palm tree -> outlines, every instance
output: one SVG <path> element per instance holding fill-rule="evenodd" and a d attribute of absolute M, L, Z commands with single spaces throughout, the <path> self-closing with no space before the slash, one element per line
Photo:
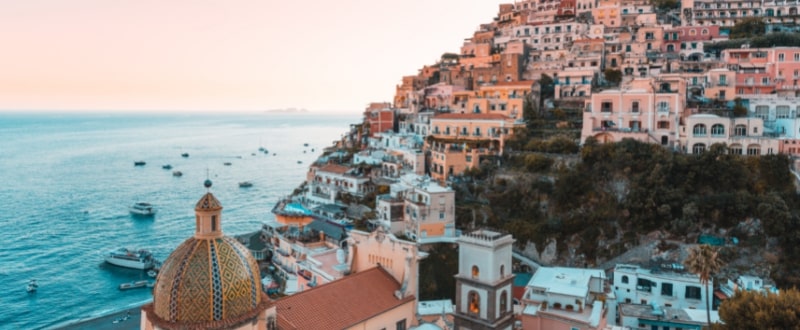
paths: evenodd
<path fill-rule="evenodd" d="M 703 244 L 689 250 L 689 255 L 684 262 L 684 264 L 689 272 L 696 274 L 700 277 L 700 282 L 705 285 L 706 297 L 707 302 L 706 305 L 708 327 L 711 328 L 710 309 L 711 311 L 710 304 L 711 298 L 709 295 L 709 282 L 711 278 L 711 275 L 717 273 L 723 265 L 723 261 L 718 258 L 718 251 L 707 244 Z"/>

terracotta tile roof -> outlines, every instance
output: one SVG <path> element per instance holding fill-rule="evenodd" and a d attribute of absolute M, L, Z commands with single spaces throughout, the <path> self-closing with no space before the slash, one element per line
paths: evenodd
<path fill-rule="evenodd" d="M 281 299 L 276 302 L 278 323 L 279 329 L 343 329 L 354 325 L 397 307 L 415 301 L 414 295 L 398 300 L 393 293 L 400 288 L 400 284 L 386 271 L 380 267 L 375 267 L 320 286 L 316 288 L 298 293 Z"/>
<path fill-rule="evenodd" d="M 318 169 L 318 173 L 320 171 L 327 172 L 331 173 L 344 174 L 350 170 L 350 168 L 349 167 L 336 164 L 327 164 Z"/>
<path fill-rule="evenodd" d="M 474 113 L 447 113 L 435 116 L 433 119 L 437 119 L 448 120 L 452 119 L 473 120 L 502 120 L 507 119 L 507 117 L 499 114 Z"/>
<path fill-rule="evenodd" d="M 529 87 L 534 84 L 535 81 L 531 80 L 524 80 L 520 81 L 513 81 L 509 82 L 503 81 L 499 81 L 494 84 L 496 86 L 527 86 Z"/>

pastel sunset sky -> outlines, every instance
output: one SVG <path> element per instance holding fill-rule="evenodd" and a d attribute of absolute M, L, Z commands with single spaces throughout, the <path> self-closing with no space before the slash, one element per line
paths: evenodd
<path fill-rule="evenodd" d="M 129 111 L 218 111 L 222 110 L 251 111 L 293 107 L 319 111 L 360 112 L 371 101 L 390 101 L 402 76 L 415 74 L 424 64 L 432 64 L 443 52 L 458 52 L 463 41 L 482 23 L 491 22 L 500 3 L 513 2 L 493 0 L 467 1 L 443 0 L 364 1 L 356 0 L 320 1 L 235 0 L 231 1 L 190 0 L 0 0 L 0 105 L 0 111 L 36 110 Z"/>

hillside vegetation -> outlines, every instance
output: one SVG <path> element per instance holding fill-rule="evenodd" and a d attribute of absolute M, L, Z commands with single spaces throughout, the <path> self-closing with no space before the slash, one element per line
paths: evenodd
<path fill-rule="evenodd" d="M 488 160 L 453 186 L 457 191 L 457 222 L 464 230 L 484 226 L 502 229 L 514 234 L 519 250 L 535 245 L 537 253 L 542 253 L 545 246 L 557 246 L 555 264 L 595 267 L 639 244 L 642 237 L 655 232 L 664 241 L 695 243 L 701 234 L 717 235 L 729 242 L 723 250 L 723 256 L 733 262 L 744 249 L 756 249 L 756 259 L 764 259 L 770 276 L 781 285 L 800 285 L 800 278 L 790 270 L 798 268 L 800 253 L 800 205 L 788 157 L 781 155 L 749 156 L 728 155 L 724 145 L 714 145 L 702 155 L 687 155 L 675 153 L 657 145 L 627 140 L 612 144 L 600 144 L 590 138 L 576 154 L 577 146 L 564 144 L 563 137 L 556 136 L 546 140 L 528 141 L 522 151 L 508 152 L 501 158 Z"/>

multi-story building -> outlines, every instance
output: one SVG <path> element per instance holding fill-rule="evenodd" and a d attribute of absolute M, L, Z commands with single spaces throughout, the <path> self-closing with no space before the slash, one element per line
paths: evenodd
<path fill-rule="evenodd" d="M 628 84 L 623 84 L 622 89 L 611 89 L 592 94 L 591 100 L 584 113 L 581 139 L 582 143 L 590 136 L 595 137 L 600 143 L 617 142 L 624 138 L 632 138 L 639 141 L 651 143 L 656 143 L 674 148 L 679 146 L 679 121 L 683 106 L 685 102 L 678 91 L 686 87 L 673 87 L 669 84 L 656 87 L 659 82 L 652 79 L 635 79 Z"/>
<path fill-rule="evenodd" d="M 664 308 L 689 308 L 705 311 L 709 297 L 706 296 L 705 285 L 701 283 L 698 275 L 670 270 L 655 270 L 645 269 L 635 265 L 617 264 L 614 269 L 613 280 L 613 290 L 621 307 L 623 303 L 658 306 Z M 713 287 L 713 280 L 709 280 L 708 286 Z"/>
<path fill-rule="evenodd" d="M 395 118 L 395 113 L 390 103 L 371 103 L 366 109 L 364 113 L 364 122 L 369 124 L 369 128 L 370 136 L 373 136 L 378 133 L 394 130 Z"/>
<path fill-rule="evenodd" d="M 319 165 L 315 164 L 310 166 L 307 176 L 308 189 L 305 193 L 305 202 L 312 204 L 322 204 L 335 203 L 339 193 L 347 193 L 356 196 L 361 197 L 375 189 L 368 178 L 363 173 L 359 173 L 358 169 L 336 164 L 331 164 Z"/>
<path fill-rule="evenodd" d="M 449 176 L 462 174 L 466 169 L 476 167 L 480 164 L 481 157 L 492 155 L 501 155 L 505 142 L 513 133 L 514 128 L 524 126 L 523 122 L 499 114 L 485 113 L 452 113 L 439 115 L 431 119 L 431 135 L 426 142 L 426 150 L 431 150 L 430 169 L 432 178 L 443 183 Z"/>
<path fill-rule="evenodd" d="M 749 94 L 770 94 L 775 93 L 794 96 L 800 92 L 800 47 L 777 47 L 775 48 L 749 48 L 727 49 L 722 52 L 721 59 L 727 64 L 729 69 L 737 72 L 736 85 L 736 93 L 741 96 Z"/>
<path fill-rule="evenodd" d="M 540 267 L 536 271 L 528 284 L 522 299 L 521 328 L 527 330 L 552 329 L 606 329 L 608 310 L 615 310 L 616 302 L 612 294 L 607 289 L 604 271 L 599 269 L 588 269 L 553 267 Z"/>
<path fill-rule="evenodd" d="M 731 27 L 741 20 L 752 17 L 758 17 L 764 15 L 763 6 L 764 1 L 758 0 L 726 0 L 722 1 L 706 0 L 681 0 L 681 6 L 682 10 L 681 19 L 682 26 L 716 26 Z"/>
<path fill-rule="evenodd" d="M 619 305 L 620 323 L 625 329 L 672 329 L 701 330 L 708 325 L 706 310 L 701 310 L 686 308 L 675 308 L 644 304 L 632 304 L 624 303 Z M 711 311 L 711 323 L 719 323 L 719 317 L 717 311 Z"/>
<path fill-rule="evenodd" d="M 389 194 L 376 197 L 376 212 L 381 225 L 388 228 L 394 233 L 403 235 L 420 243 L 451 242 L 456 238 L 455 224 L 455 193 L 451 188 L 442 186 L 424 177 L 410 174 L 404 176 L 396 183 L 391 185 Z"/>

